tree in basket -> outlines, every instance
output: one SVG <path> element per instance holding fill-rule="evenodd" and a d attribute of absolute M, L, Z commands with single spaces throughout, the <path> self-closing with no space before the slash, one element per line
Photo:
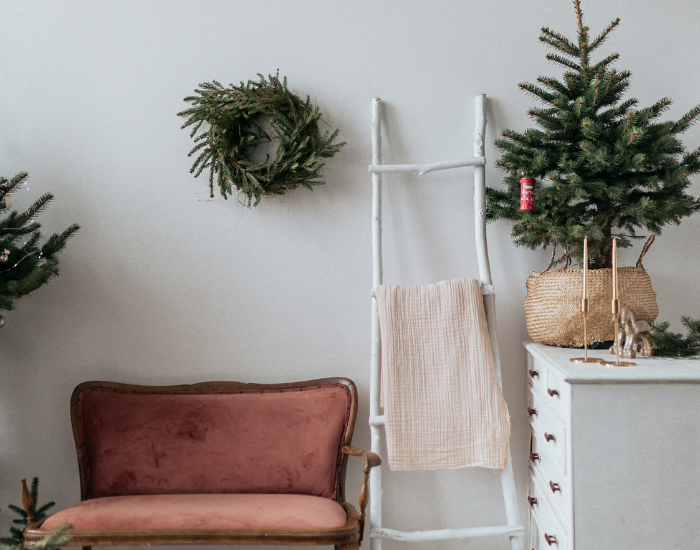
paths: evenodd
<path fill-rule="evenodd" d="M 691 176 L 700 172 L 700 148 L 688 153 L 677 137 L 700 118 L 700 104 L 676 121 L 659 120 L 672 103 L 667 97 L 646 108 L 637 108 L 638 100 L 623 97 L 630 84 L 630 72 L 614 68 L 617 52 L 596 60 L 591 56 L 619 24 L 618 18 L 592 40 L 584 22 L 579 0 L 574 0 L 578 24 L 577 39 L 572 40 L 544 26 L 539 40 L 555 50 L 545 57 L 565 70 L 561 78 L 539 76 L 536 84 L 524 82 L 518 85 L 545 105 L 527 111 L 537 126 L 521 132 L 505 129 L 495 144 L 502 154 L 496 165 L 506 173 L 504 189 L 487 188 L 487 220 L 513 220 L 512 238 L 516 244 L 532 249 L 553 247 L 549 267 L 561 265 L 567 268 L 573 259 L 581 263 L 583 238 L 589 236 L 589 267 L 595 269 L 590 304 L 588 343 L 613 339 L 610 317 L 612 237 L 618 237 L 618 247 L 629 247 L 640 231 L 652 233 L 642 255 L 665 224 L 675 223 L 700 210 L 700 201 L 687 193 Z M 528 331 L 535 340 L 558 345 L 583 345 L 580 296 L 583 279 L 579 270 L 566 270 L 532 275 L 528 281 Z M 634 311 L 636 318 L 654 319 L 658 313 L 655 296 L 640 259 L 636 268 L 623 268 L 621 275 L 621 302 Z M 521 204 L 521 181 L 533 187 L 532 203 Z M 535 317 L 548 326 L 541 332 L 535 329 Z M 567 301 L 557 296 L 575 292 Z M 545 289 L 543 278 L 549 276 Z"/>
<path fill-rule="evenodd" d="M 10 179 L 0 177 L 0 212 L 6 214 L 5 218 L 0 220 L 0 310 L 13 310 L 15 300 L 36 290 L 58 274 L 58 254 L 65 246 L 67 241 L 80 227 L 74 223 L 64 231 L 51 236 L 41 245 L 42 234 L 39 230 L 41 226 L 34 218 L 44 210 L 53 198 L 53 194 L 47 193 L 41 196 L 24 212 L 11 211 L 7 214 L 10 207 L 10 195 L 21 187 L 28 177 L 27 173 L 22 172 Z M 0 315 L 0 327 L 4 322 L 4 318 Z"/>
<path fill-rule="evenodd" d="M 620 22 L 616 19 L 592 41 L 583 22 L 580 0 L 574 1 L 578 22 L 578 38 L 573 41 L 545 27 L 539 39 L 556 51 L 545 58 L 566 69 L 562 78 L 539 77 L 536 84 L 524 82 L 518 85 L 543 103 L 545 107 L 531 108 L 528 113 L 538 127 L 519 132 L 506 129 L 495 143 L 502 153 L 496 165 L 506 173 L 505 190 L 487 189 L 487 218 L 516 221 L 512 233 L 515 243 L 532 249 L 558 247 L 561 256 L 552 255 L 552 264 L 568 264 L 571 258 L 581 261 L 583 236 L 589 236 L 590 268 L 611 268 L 611 241 L 613 236 L 619 237 L 618 247 L 629 247 L 639 229 L 658 235 L 665 224 L 676 223 L 700 209 L 700 201 L 687 194 L 691 175 L 700 172 L 700 148 L 688 153 L 677 137 L 700 118 L 700 104 L 676 121 L 658 120 L 672 103 L 666 97 L 645 108 L 638 109 L 636 98 L 622 99 L 630 84 L 630 72 L 613 67 L 620 54 L 612 53 L 595 62 L 591 57 Z M 534 179 L 534 210 L 520 211 L 520 180 L 524 175 Z"/>

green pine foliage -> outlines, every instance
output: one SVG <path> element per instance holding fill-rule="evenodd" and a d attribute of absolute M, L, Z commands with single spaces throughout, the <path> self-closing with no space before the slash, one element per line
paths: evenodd
<path fill-rule="evenodd" d="M 47 532 L 46 536 L 41 540 L 32 544 L 32 550 L 55 550 L 68 543 L 71 538 L 67 533 L 71 525 L 64 525 Z M 19 541 L 12 539 L 3 539 L 0 545 L 0 550 L 26 550 L 23 540 Z"/>
<path fill-rule="evenodd" d="M 666 97 L 645 108 L 637 108 L 638 99 L 622 99 L 630 84 L 630 72 L 613 67 L 619 56 L 616 52 L 594 61 L 592 55 L 619 24 L 618 18 L 592 40 L 584 23 L 580 0 L 574 0 L 578 21 L 578 36 L 574 41 L 544 26 L 539 40 L 556 51 L 546 58 L 565 70 L 562 78 L 539 76 L 536 84 L 524 82 L 518 85 L 545 105 L 531 108 L 528 113 L 537 126 L 521 132 L 505 129 L 495 144 L 502 154 L 496 165 L 506 173 L 505 190 L 487 189 L 487 218 L 514 220 L 512 235 L 515 243 L 532 249 L 554 247 L 552 263 L 568 265 L 571 258 L 581 261 L 583 237 L 589 236 L 589 257 L 593 268 L 611 267 L 611 239 L 617 235 L 620 247 L 630 247 L 640 229 L 658 235 L 665 224 L 674 223 L 700 210 L 700 200 L 686 193 L 692 175 L 700 172 L 700 148 L 687 153 L 677 136 L 696 123 L 700 115 L 700 104 L 676 121 L 659 120 L 672 103 Z M 524 175 L 535 179 L 535 206 L 532 212 L 519 210 L 520 180 Z M 562 255 L 555 259 L 557 246 Z"/>
<path fill-rule="evenodd" d="M 216 81 L 201 84 L 195 95 L 184 98 L 193 106 L 177 114 L 188 117 L 182 128 L 192 127 L 191 134 L 195 144 L 188 156 L 196 155 L 191 171 L 197 177 L 208 167 L 210 194 L 214 198 L 214 185 L 218 186 L 223 197 L 237 193 L 243 198 L 241 202 L 247 206 L 258 204 L 263 195 L 282 195 L 301 186 L 313 190 L 313 186 L 324 184 L 323 175 L 323 159 L 333 157 L 346 143 L 334 143 L 339 131 L 321 133 L 319 126 L 322 114 L 317 106 L 312 105 L 309 97 L 304 101 L 287 86 L 287 79 L 272 75 L 267 79 L 259 73 L 259 80 L 226 87 Z M 278 149 L 273 159 L 268 158 L 263 162 L 256 162 L 250 157 L 257 146 L 269 143 L 274 139 L 278 139 Z M 272 136 L 265 129 L 263 123 L 266 118 L 271 119 Z"/>
<path fill-rule="evenodd" d="M 660 356 L 686 357 L 700 354 L 700 320 L 691 319 L 689 316 L 683 316 L 681 321 L 683 325 L 687 330 L 687 336 L 669 331 L 670 322 L 651 323 L 651 337 L 655 355 Z"/>
<path fill-rule="evenodd" d="M 5 205 L 5 197 L 20 189 L 21 185 L 25 183 L 28 177 L 28 173 L 22 172 L 10 179 L 0 177 L 0 214 L 5 213 L 6 217 L 0 220 L 0 253 L 7 251 L 8 258 L 0 263 L 0 309 L 9 310 L 13 309 L 15 300 L 32 292 L 59 274 L 57 253 L 63 250 L 68 240 L 79 228 L 75 223 L 62 232 L 51 236 L 41 245 L 42 235 L 40 231 L 41 225 L 34 220 L 48 205 L 53 198 L 53 194 L 45 193 L 24 212 L 10 211 Z"/>
<path fill-rule="evenodd" d="M 13 520 L 13 524 L 22 526 L 21 528 L 13 526 L 10 529 L 11 537 L 0 539 L 0 543 L 4 545 L 21 545 L 24 541 L 24 537 L 23 532 L 27 525 L 27 521 L 28 513 L 20 506 L 9 504 L 9 509 L 16 513 L 19 517 Z M 31 484 L 30 490 L 35 506 L 35 521 L 46 519 L 48 510 L 56 504 L 52 501 L 40 506 L 36 505 L 38 502 L 38 492 L 39 482 L 37 477 L 34 477 Z"/>

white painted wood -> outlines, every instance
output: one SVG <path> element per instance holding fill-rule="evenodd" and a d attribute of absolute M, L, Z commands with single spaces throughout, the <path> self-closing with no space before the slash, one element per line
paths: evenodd
<path fill-rule="evenodd" d="M 373 268 L 373 289 L 377 288 L 383 281 L 382 236 L 381 216 L 382 210 L 382 179 L 380 173 L 372 173 L 372 246 Z M 372 301 L 371 335 L 370 396 L 370 416 L 379 416 L 380 400 L 379 392 L 380 384 L 380 369 L 379 364 L 380 342 L 380 334 L 377 299 L 373 290 Z M 380 467 L 374 467 L 370 473 L 370 480 L 369 527 L 371 531 L 382 527 L 382 496 L 381 473 Z M 381 164 L 381 98 L 373 98 L 371 120 L 372 164 Z M 371 451 L 380 454 L 381 436 L 378 425 L 370 425 Z M 382 550 L 382 542 L 380 537 L 371 540 L 371 550 Z"/>
<path fill-rule="evenodd" d="M 485 166 L 485 159 L 482 154 L 480 157 L 462 161 L 451 161 L 427 164 L 384 165 L 378 164 L 373 164 L 369 166 L 369 171 L 373 173 L 408 172 L 418 172 L 421 176 L 433 171 L 435 171 L 473 166 Z"/>
<path fill-rule="evenodd" d="M 528 343 L 529 364 L 547 379 L 553 374 L 567 386 L 572 399 L 561 403 L 566 430 L 568 492 L 552 494 L 547 488 L 552 475 L 548 469 L 531 465 L 531 476 L 541 489 L 537 497 L 542 496 L 566 530 L 568 547 L 576 550 L 663 549 L 696 550 L 700 539 L 700 385 L 700 362 L 696 359 L 636 359 L 638 367 L 605 368 L 605 376 L 588 364 L 571 364 L 568 359 L 581 352 Z M 540 413 L 557 415 L 557 409 L 540 399 L 537 407 Z M 538 451 L 545 444 L 533 433 Z M 569 499 L 563 507 L 556 500 L 560 498 Z M 593 350 L 593 357 L 603 353 Z M 540 392 L 532 386 L 530 392 Z"/>
<path fill-rule="evenodd" d="M 569 363 L 570 350 L 551 346 L 544 346 L 530 342 L 525 342 L 526 347 L 531 354 L 551 363 L 552 368 L 556 369 L 567 383 L 574 385 L 581 384 L 652 383 L 687 383 L 700 382 L 700 357 L 683 359 L 677 358 L 634 358 L 638 366 L 625 368 L 607 367 L 592 363 L 588 364 L 577 364 Z M 589 356 L 595 358 L 615 359 L 607 350 L 589 350 Z"/>
<path fill-rule="evenodd" d="M 390 529 L 381 529 L 371 533 L 371 537 L 381 537 L 400 542 L 412 542 L 461 539 L 490 536 L 503 535 L 516 536 L 523 537 L 523 527 L 519 526 L 515 527 L 511 526 L 489 526 L 487 527 L 481 527 L 458 529 L 452 529 L 421 531 L 407 532 Z"/>
<path fill-rule="evenodd" d="M 495 292 L 493 285 L 481 285 L 481 292 L 482 296 L 492 295 L 496 293 Z M 371 292 L 371 296 L 372 298 L 376 298 L 376 294 L 374 290 L 374 288 Z"/>
<path fill-rule="evenodd" d="M 384 415 L 375 415 L 377 416 L 370 415 L 369 422 L 370 426 L 379 426 L 384 425 L 385 421 L 385 419 Z"/>
<path fill-rule="evenodd" d="M 485 171 L 484 140 L 486 123 L 485 104 L 485 94 L 476 97 L 476 125 L 473 160 L 425 164 L 381 165 L 381 122 L 380 101 L 377 97 L 372 100 L 372 163 L 369 168 L 372 175 L 373 192 L 372 213 L 372 239 L 373 261 L 371 375 L 370 386 L 370 427 L 372 451 L 379 453 L 381 438 L 380 429 L 384 424 L 384 416 L 379 413 L 379 389 L 380 385 L 379 352 L 379 332 L 377 300 L 374 288 L 382 284 L 381 215 L 381 174 L 391 172 L 417 172 L 421 175 L 434 171 L 470 166 L 474 166 L 474 194 L 477 260 L 490 340 L 498 382 L 501 386 L 501 373 L 495 312 L 495 292 L 492 283 L 488 256 L 485 225 Z M 381 509 L 381 467 L 373 468 L 370 480 L 370 505 L 369 516 L 372 550 L 381 550 L 381 538 L 404 542 L 471 538 L 496 535 L 507 535 L 510 540 L 511 550 L 523 550 L 523 528 L 520 524 L 518 506 L 511 459 L 509 454 L 507 466 L 501 471 L 501 481 L 508 525 L 490 527 L 410 532 L 405 532 L 382 528 Z"/>
<path fill-rule="evenodd" d="M 485 201 L 485 166 L 481 165 L 474 168 L 474 211 L 476 251 L 481 285 L 492 285 L 489 257 L 488 256 L 486 230 Z M 486 129 L 485 94 L 479 94 L 476 100 L 476 116 L 474 150 L 474 157 L 484 157 L 484 138 Z"/>

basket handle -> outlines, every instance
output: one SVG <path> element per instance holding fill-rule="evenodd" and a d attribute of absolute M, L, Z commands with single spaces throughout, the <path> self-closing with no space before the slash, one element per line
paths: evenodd
<path fill-rule="evenodd" d="M 643 258 L 648 251 L 650 247 L 653 243 L 655 239 L 655 234 L 651 234 L 646 242 L 643 247 L 639 257 L 636 263 L 636 267 L 644 269 L 642 262 Z"/>

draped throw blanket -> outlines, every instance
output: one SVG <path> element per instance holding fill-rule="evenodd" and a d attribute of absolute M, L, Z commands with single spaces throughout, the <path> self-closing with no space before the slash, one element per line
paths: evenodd
<path fill-rule="evenodd" d="M 381 286 L 376 289 L 380 321 L 382 388 L 389 463 L 392 470 L 437 469 L 476 466 L 491 468 L 504 468 L 507 462 L 510 425 L 507 407 L 498 384 L 492 357 L 480 285 L 477 279 L 459 279 L 426 286 Z"/>

